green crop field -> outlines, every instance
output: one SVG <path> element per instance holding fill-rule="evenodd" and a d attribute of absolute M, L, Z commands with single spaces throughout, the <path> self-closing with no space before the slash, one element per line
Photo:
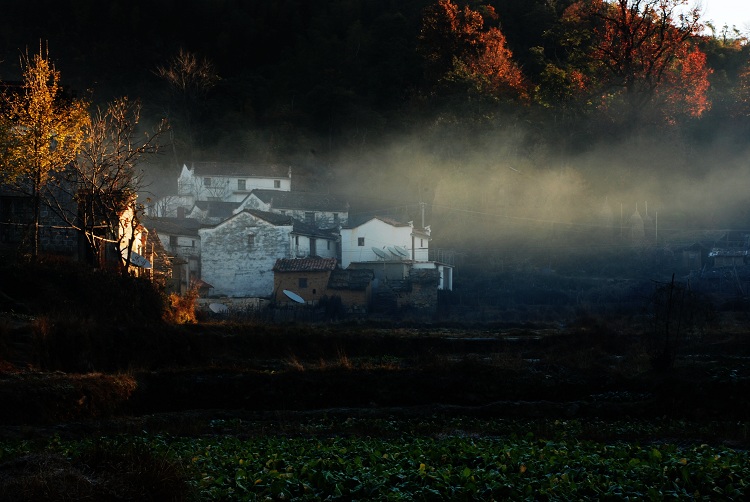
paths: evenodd
<path fill-rule="evenodd" d="M 119 435 L 70 442 L 57 436 L 43 440 L 2 443 L 2 462 L 33 453 L 57 454 L 72 460 L 89 455 L 92 450 L 109 451 L 111 459 L 140 452 L 176 465 L 189 488 L 189 497 L 201 500 L 629 500 L 738 500 L 750 497 L 750 453 L 722 445 L 688 441 L 627 441 L 616 439 L 618 434 L 646 433 L 647 424 L 601 424 L 614 439 L 606 442 L 578 438 L 582 425 L 579 421 L 556 421 L 546 424 L 547 438 L 533 432 L 518 434 L 508 431 L 530 427 L 528 422 L 502 422 L 455 419 L 395 422 L 381 420 L 337 424 L 340 434 L 332 436 L 328 425 L 312 421 L 288 435 L 281 431 L 260 434 L 253 424 L 216 422 L 216 434 L 199 437 L 183 437 L 159 434 Z M 221 434 L 221 429 L 229 425 L 236 432 L 244 429 L 246 434 Z"/>

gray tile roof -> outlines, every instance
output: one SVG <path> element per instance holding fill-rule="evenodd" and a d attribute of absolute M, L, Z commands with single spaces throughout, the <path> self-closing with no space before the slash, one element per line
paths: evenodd
<path fill-rule="evenodd" d="M 194 205 L 203 211 L 207 211 L 207 217 L 224 218 L 228 218 L 233 214 L 233 210 L 237 208 L 240 204 L 235 202 L 211 201 L 197 201 Z"/>
<path fill-rule="evenodd" d="M 196 219 L 188 218 L 160 217 L 155 217 L 143 216 L 142 223 L 146 228 L 156 230 L 157 232 L 175 235 L 183 235 L 198 236 L 198 229 L 208 226 Z"/>
<path fill-rule="evenodd" d="M 321 238 L 332 240 L 338 240 L 339 232 L 337 228 L 319 228 L 316 226 L 298 220 L 294 220 L 293 227 L 293 233 L 295 234 Z"/>
<path fill-rule="evenodd" d="M 334 258 L 314 258 L 292 259 L 282 258 L 277 260 L 273 268 L 273 272 L 321 272 L 336 270 L 337 260 Z"/>
<path fill-rule="evenodd" d="M 285 215 L 281 215 L 274 213 L 259 210 L 251 209 L 246 209 L 242 212 L 245 212 L 262 219 L 274 225 L 279 226 L 292 226 L 294 221 L 292 217 Z"/>
<path fill-rule="evenodd" d="M 339 195 L 333 194 L 326 194 L 307 192 L 284 191 L 264 189 L 254 189 L 251 194 L 256 196 L 260 200 L 270 205 L 275 209 L 280 209 L 339 212 L 348 212 L 349 205 L 345 198 Z"/>
<path fill-rule="evenodd" d="M 240 163 L 242 162 L 194 162 L 187 166 L 193 170 L 196 176 L 228 176 L 247 177 L 284 178 L 288 176 L 289 172 L 289 166 L 274 164 Z"/>

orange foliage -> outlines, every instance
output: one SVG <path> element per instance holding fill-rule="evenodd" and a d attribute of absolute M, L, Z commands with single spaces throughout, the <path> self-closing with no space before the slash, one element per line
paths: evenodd
<path fill-rule="evenodd" d="M 197 288 L 193 287 L 183 295 L 173 293 L 169 295 L 169 307 L 164 316 L 165 321 L 180 324 L 188 324 L 197 322 L 196 313 L 196 300 L 199 296 Z"/>
<path fill-rule="evenodd" d="M 609 2 L 601 0 L 580 0 L 566 10 L 563 19 L 570 26 L 577 25 L 579 29 L 590 33 L 589 45 L 583 47 L 592 92 L 596 89 L 604 96 L 603 107 L 616 101 L 625 102 L 635 110 L 642 110 L 657 103 L 664 105 L 663 114 L 670 122 L 678 115 L 699 116 L 711 107 L 707 95 L 711 70 L 707 67 L 705 54 L 693 46 L 692 41 L 702 27 L 698 22 L 698 11 L 692 11 L 686 17 L 676 18 L 675 8 L 683 4 L 683 0 L 616 0 Z M 683 24 L 679 27 L 675 24 L 678 20 Z"/>
<path fill-rule="evenodd" d="M 425 10 L 420 38 L 421 50 L 428 63 L 428 78 L 438 81 L 459 77 L 469 80 L 482 92 L 496 95 L 527 98 L 527 86 L 524 76 L 512 58 L 512 53 L 507 47 L 505 37 L 497 27 L 486 27 L 487 22 L 497 20 L 497 14 L 491 6 L 482 6 L 482 14 L 467 7 L 460 8 L 450 0 L 440 0 Z"/>
<path fill-rule="evenodd" d="M 711 104 L 707 96 L 709 85 L 708 77 L 713 71 L 706 66 L 706 55 L 696 48 L 678 59 L 667 74 L 666 80 L 669 84 L 663 88 L 663 92 L 667 105 L 664 112 L 669 120 L 679 115 L 688 115 L 697 118 L 710 109 Z"/>

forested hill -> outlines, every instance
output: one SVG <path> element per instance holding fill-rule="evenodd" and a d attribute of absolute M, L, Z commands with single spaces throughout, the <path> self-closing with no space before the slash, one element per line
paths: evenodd
<path fill-rule="evenodd" d="M 4 3 L 0 23 L 0 79 L 19 79 L 18 56 L 27 49 L 35 51 L 41 41 L 49 46 L 50 55 L 68 85 L 82 92 L 93 90 L 95 99 L 104 100 L 125 94 L 143 99 L 154 113 L 170 110 L 165 84 L 155 74 L 156 68 L 167 64 L 180 48 L 210 60 L 221 80 L 206 99 L 210 104 L 198 120 L 211 130 L 195 139 L 205 146 L 216 144 L 226 132 L 249 127 L 279 127 L 276 141 L 289 140 L 291 127 L 298 136 L 312 134 L 340 144 L 340 135 L 349 136 L 347 142 L 363 141 L 350 128 L 368 129 L 368 141 L 387 131 L 403 132 L 414 121 L 430 88 L 424 80 L 425 58 L 418 51 L 418 38 L 426 7 L 434 3 L 430 0 L 220 0 L 207 2 L 203 0 L 111 0 L 104 3 L 85 0 L 34 0 Z M 551 37 L 571 0 L 509 0 L 485 2 L 497 11 L 496 21 L 515 60 L 532 84 L 539 83 L 541 49 L 549 59 L 560 44 Z M 730 84 L 746 62 L 747 51 L 719 43 L 719 37 L 705 45 L 716 93 L 722 93 L 721 85 Z M 476 12 L 484 12 L 481 2 L 469 2 Z"/>

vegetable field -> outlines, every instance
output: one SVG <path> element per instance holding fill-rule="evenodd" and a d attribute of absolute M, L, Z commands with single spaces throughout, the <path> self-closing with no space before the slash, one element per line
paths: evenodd
<path fill-rule="evenodd" d="M 550 437 L 541 437 L 533 433 L 504 435 L 478 434 L 472 431 L 484 428 L 487 432 L 529 427 L 529 423 L 470 421 L 466 430 L 453 428 L 462 421 L 433 419 L 422 425 L 414 420 L 401 423 L 380 420 L 367 424 L 377 436 L 345 433 L 351 424 L 341 424 L 342 436 L 325 436 L 326 428 L 317 423 L 302 424 L 295 434 L 253 434 L 253 424 L 248 424 L 245 437 L 237 434 L 185 437 L 158 434 L 120 435 L 85 440 L 65 441 L 56 436 L 46 441 L 4 443 L 1 449 L 3 462 L 32 452 L 62 455 L 74 462 L 77 457 L 85 458 L 93 450 L 113 452 L 115 457 L 147 452 L 153 457 L 176 464 L 189 487 L 190 498 L 205 500 L 610 500 L 634 499 L 653 500 L 741 500 L 750 496 L 750 460 L 748 452 L 719 445 L 680 442 L 598 441 L 576 438 L 582 423 L 554 421 L 546 426 Z M 616 435 L 619 424 L 600 424 Z M 237 422 L 231 426 L 238 430 L 246 426 Z M 226 424 L 216 422 L 217 430 Z"/>

